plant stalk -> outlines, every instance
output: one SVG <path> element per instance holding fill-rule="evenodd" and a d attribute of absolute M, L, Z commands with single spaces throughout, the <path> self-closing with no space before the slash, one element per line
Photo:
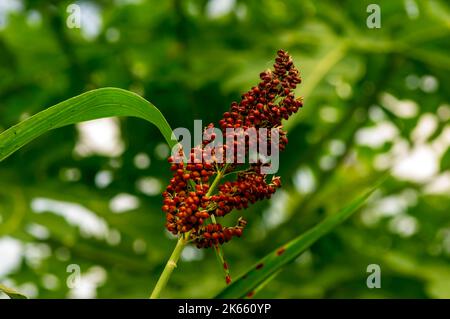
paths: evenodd
<path fill-rule="evenodd" d="M 171 275 L 173 271 L 176 267 L 179 259 L 184 248 L 188 242 L 189 237 L 189 233 L 185 233 L 186 236 L 182 235 L 178 240 L 176 245 L 159 278 L 150 296 L 150 299 L 156 299 L 160 297 L 161 292 L 166 286 Z M 223 171 L 218 171 L 216 176 L 207 193 L 205 196 L 211 196 L 217 186 L 219 182 L 222 177 L 227 165 L 226 165 Z M 210 216 L 215 224 L 215 219 L 213 215 Z"/>
<path fill-rule="evenodd" d="M 176 267 L 178 261 L 185 246 L 187 241 L 183 235 L 178 240 L 178 241 L 169 259 L 166 264 L 166 265 L 157 282 L 150 296 L 150 299 L 155 299 L 159 298 L 161 292 L 165 287 L 173 271 Z"/>

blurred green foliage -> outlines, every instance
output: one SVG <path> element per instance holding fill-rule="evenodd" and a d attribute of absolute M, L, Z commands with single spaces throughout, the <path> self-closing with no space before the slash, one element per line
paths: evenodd
<path fill-rule="evenodd" d="M 68 1 L 8 0 L 0 4 L 0 132 L 28 116 L 89 89 L 112 86 L 131 90 L 145 97 L 161 110 L 172 126 L 192 128 L 194 119 L 202 119 L 204 124 L 218 120 L 229 104 L 258 81 L 259 72 L 270 67 L 279 47 L 289 51 L 304 78 L 296 93 L 304 97 L 305 106 L 287 125 L 290 142 L 280 161 L 283 190 L 269 202 L 260 203 L 242 213 L 249 220 L 246 235 L 223 246 L 233 275 L 237 275 L 273 249 L 305 231 L 355 197 L 388 169 L 394 175 L 359 214 L 317 243 L 255 295 L 262 298 L 408 298 L 450 298 L 450 179 L 449 164 L 450 8 L 447 1 L 377 1 L 381 9 L 381 29 L 369 29 L 366 24 L 368 1 L 255 1 L 172 0 L 168 1 L 81 1 L 82 29 L 66 27 Z M 164 154 L 163 139 L 158 130 L 142 120 L 121 117 L 118 121 L 124 151 L 112 156 L 74 152 L 83 129 L 71 126 L 46 134 L 0 164 L 0 271 L 0 282 L 35 297 L 50 298 L 85 296 L 104 298 L 147 298 L 176 242 L 165 232 L 160 193 L 171 175 Z M 187 250 L 162 297 L 212 297 L 225 287 L 222 272 L 212 250 Z M 73 213 L 91 211 L 103 221 L 106 231 L 96 237 L 74 224 Z M 368 264 L 379 264 L 382 272 L 381 289 L 368 289 L 366 283 Z M 80 266 L 83 284 L 74 293 L 65 283 L 71 275 L 66 266 L 73 264 Z M 138 207 L 122 213 L 114 212 L 118 194 L 129 194 Z M 54 211 L 65 211 L 66 219 Z M 89 223 L 89 212 L 81 218 Z"/>

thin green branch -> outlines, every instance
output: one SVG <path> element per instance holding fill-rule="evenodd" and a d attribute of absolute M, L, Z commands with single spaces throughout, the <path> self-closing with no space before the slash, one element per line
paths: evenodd
<path fill-rule="evenodd" d="M 178 240 L 177 244 L 174 249 L 169 259 L 166 264 L 166 265 L 157 282 L 150 296 L 150 299 L 155 299 L 159 297 L 161 292 L 167 284 L 168 281 L 173 271 L 177 267 L 177 263 L 186 244 L 186 240 L 185 236 L 181 236 Z"/>

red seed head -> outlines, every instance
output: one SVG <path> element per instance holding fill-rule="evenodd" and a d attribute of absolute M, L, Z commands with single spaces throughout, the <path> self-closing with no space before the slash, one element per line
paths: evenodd
<path fill-rule="evenodd" d="M 216 217 L 224 216 L 235 210 L 247 208 L 249 204 L 268 198 L 282 185 L 279 177 L 273 177 L 270 183 L 266 181 L 266 175 L 261 173 L 262 163 L 250 164 L 246 169 L 242 169 L 242 165 L 237 163 L 236 148 L 234 150 L 235 157 L 233 163 L 228 163 L 228 169 L 224 171 L 224 163 L 219 160 L 224 160 L 227 151 L 234 147 L 244 146 L 245 152 L 245 158 L 249 155 L 249 148 L 254 146 L 255 142 L 248 138 L 236 141 L 213 150 L 212 156 L 206 160 L 206 151 L 212 151 L 209 141 L 216 138 L 216 134 L 208 130 L 215 126 L 211 122 L 206 129 L 203 142 L 185 154 L 181 148 L 178 155 L 186 157 L 192 161 L 186 164 L 180 163 L 174 163 L 174 157 L 168 158 L 174 175 L 163 194 L 163 210 L 166 214 L 166 226 L 169 231 L 177 235 L 188 232 L 190 237 L 199 248 L 213 247 L 228 241 L 235 237 L 241 237 L 246 224 L 245 220 L 239 219 L 235 227 L 224 227 L 220 224 L 212 223 L 210 217 L 213 213 Z M 266 70 L 260 74 L 260 83 L 247 92 L 243 94 L 240 102 L 232 102 L 229 111 L 223 113 L 223 118 L 219 120 L 219 127 L 225 137 L 227 128 L 255 129 L 266 128 L 269 133 L 271 128 L 278 128 L 280 151 L 284 150 L 288 142 L 286 132 L 282 130 L 282 120 L 286 120 L 303 105 L 301 98 L 296 98 L 293 90 L 301 81 L 299 72 L 293 64 L 292 59 L 287 52 L 279 49 L 272 70 Z M 219 184 L 215 192 L 207 195 L 211 183 L 210 178 L 219 173 L 229 173 L 235 170 L 242 170 L 234 180 Z M 275 136 L 258 134 L 257 142 L 265 141 L 269 146 Z"/>

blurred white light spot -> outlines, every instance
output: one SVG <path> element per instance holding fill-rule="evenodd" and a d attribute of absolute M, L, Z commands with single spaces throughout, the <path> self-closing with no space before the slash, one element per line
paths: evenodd
<path fill-rule="evenodd" d="M 60 171 L 60 177 L 62 181 L 72 182 L 79 181 L 81 177 L 81 171 L 77 168 L 62 168 Z"/>
<path fill-rule="evenodd" d="M 383 146 L 387 142 L 392 141 L 398 134 L 398 130 L 395 125 L 388 121 L 382 121 L 384 122 L 379 122 L 374 126 L 362 128 L 357 131 L 356 136 L 356 142 L 360 145 L 364 145 L 376 148 Z"/>
<path fill-rule="evenodd" d="M 107 29 L 105 35 L 107 41 L 111 43 L 117 42 L 120 38 L 120 32 L 117 28 L 113 28 L 111 27 Z"/>
<path fill-rule="evenodd" d="M 442 249 L 448 255 L 450 255 L 450 228 L 443 228 L 438 231 L 436 236 L 438 240 L 442 241 L 442 247 L 438 247 Z"/>
<path fill-rule="evenodd" d="M 302 253 L 299 257 L 295 259 L 295 263 L 299 265 L 305 265 L 310 264 L 313 260 L 313 256 L 310 250 L 306 250 L 306 251 Z"/>
<path fill-rule="evenodd" d="M 425 139 L 434 133 L 437 125 L 435 116 L 432 114 L 426 114 L 421 118 L 412 135 L 415 140 L 412 148 L 409 144 L 408 141 L 399 136 L 394 139 L 393 145 L 389 151 L 383 154 L 379 154 L 375 157 L 374 166 L 377 169 L 385 169 L 392 168 L 391 173 L 399 179 L 420 183 L 428 182 L 438 173 L 440 159 L 444 153 L 450 146 L 450 125 L 446 126 L 438 137 L 434 138 L 431 142 L 426 143 Z"/>
<path fill-rule="evenodd" d="M 340 98 L 345 99 L 349 98 L 352 94 L 352 89 L 350 84 L 346 82 L 340 82 L 336 87 L 336 93 Z"/>
<path fill-rule="evenodd" d="M 404 198 L 397 196 L 392 195 L 392 196 L 385 197 L 378 202 L 376 208 L 382 216 L 390 216 L 398 214 L 403 212 L 406 211 L 407 207 L 408 207 L 408 203 Z"/>
<path fill-rule="evenodd" d="M 147 246 L 146 242 L 142 239 L 136 239 L 133 243 L 133 250 L 138 254 L 142 254 L 146 252 Z"/>
<path fill-rule="evenodd" d="M 344 154 L 346 150 L 346 146 L 344 142 L 342 140 L 334 139 L 330 141 L 329 146 L 329 150 L 332 155 L 339 156 Z"/>
<path fill-rule="evenodd" d="M 165 229 L 164 231 L 164 235 L 168 238 L 172 240 L 176 240 L 178 237 Z"/>
<path fill-rule="evenodd" d="M 417 205 L 417 192 L 412 189 L 407 189 L 402 192 L 398 194 L 388 196 L 375 200 L 364 209 L 361 215 L 361 218 L 364 224 L 369 225 L 373 225 L 377 224 L 380 219 L 386 217 L 392 217 L 401 215 L 406 213 L 408 208 Z"/>
<path fill-rule="evenodd" d="M 1 258 L 0 267 L 0 278 L 1 278 L 16 270 L 20 265 L 22 258 L 23 249 L 23 245 L 20 241 L 10 237 L 4 237 L 0 239 L 0 254 Z"/>
<path fill-rule="evenodd" d="M 100 9 L 96 4 L 89 2 L 81 1 L 77 1 L 76 4 L 80 6 L 81 10 L 81 31 L 84 38 L 88 40 L 93 40 L 100 34 L 102 26 L 102 19 Z"/>
<path fill-rule="evenodd" d="M 418 229 L 418 223 L 417 219 L 411 216 L 405 215 L 401 215 L 397 216 L 390 221 L 389 226 L 390 230 L 394 233 L 398 234 L 403 237 L 409 237 L 416 233 Z"/>
<path fill-rule="evenodd" d="M 424 186 L 424 193 L 429 194 L 433 194 L 446 195 L 450 198 L 450 172 L 448 171 L 447 171 L 435 177 L 428 183 Z"/>
<path fill-rule="evenodd" d="M 338 121 L 339 113 L 337 108 L 329 106 L 324 106 L 326 107 L 322 107 L 319 112 L 320 116 L 324 122 L 334 123 Z"/>
<path fill-rule="evenodd" d="M 112 198 L 109 205 L 111 210 L 112 211 L 116 213 L 123 213 L 132 210 L 137 209 L 139 206 L 139 200 L 137 197 L 130 194 L 122 193 L 121 193 Z"/>
<path fill-rule="evenodd" d="M 41 225 L 33 223 L 29 223 L 31 224 L 27 224 L 25 228 L 26 232 L 38 239 L 42 239 L 41 240 L 49 238 L 50 234 L 48 229 L 45 227 Z"/>
<path fill-rule="evenodd" d="M 69 224 L 74 225 L 79 227 L 81 234 L 88 237 L 92 236 L 96 238 L 103 239 L 107 233 L 108 227 L 104 219 L 100 218 L 93 212 L 79 204 L 75 203 L 66 202 L 45 198 L 34 198 L 31 202 L 31 207 L 34 212 L 38 213 L 51 212 L 65 218 Z"/>
<path fill-rule="evenodd" d="M 247 11 L 247 6 L 243 3 L 239 3 L 236 7 L 235 11 L 236 15 L 236 16 L 239 20 L 243 20 L 247 17 L 248 9 Z"/>
<path fill-rule="evenodd" d="M 287 214 L 286 205 L 288 201 L 289 197 L 287 193 L 282 190 L 278 190 L 270 201 L 270 206 L 264 211 L 262 216 L 263 218 L 264 225 L 268 229 L 272 229 L 276 227 L 282 223 L 288 218 Z"/>
<path fill-rule="evenodd" d="M 418 122 L 418 123 L 414 129 L 411 134 L 411 138 L 415 143 L 424 142 L 434 133 L 438 126 L 438 120 L 436 116 L 436 115 L 429 113 L 424 113 L 420 118 Z"/>
<path fill-rule="evenodd" d="M 199 6 L 195 3 L 191 2 L 187 2 L 186 8 L 186 12 L 191 16 L 198 16 L 200 13 L 200 6 Z"/>
<path fill-rule="evenodd" d="M 415 90 L 415 89 L 419 88 L 421 81 L 420 77 L 414 74 L 410 74 L 412 75 L 408 75 L 405 79 L 406 87 L 411 90 Z"/>
<path fill-rule="evenodd" d="M 327 171 L 333 169 L 336 165 L 336 159 L 334 156 L 326 155 L 324 156 L 322 156 L 319 161 L 319 166 L 320 166 L 322 170 Z"/>
<path fill-rule="evenodd" d="M 408 206 L 412 207 L 418 204 L 418 191 L 414 189 L 410 188 L 406 188 L 399 194 L 407 201 L 408 205 Z"/>
<path fill-rule="evenodd" d="M 3 0 L 1 1 L 0 2 L 0 30 L 4 29 L 7 26 L 8 22 L 8 17 L 10 13 L 17 12 L 23 10 L 23 6 L 22 1 L 18 0 Z"/>
<path fill-rule="evenodd" d="M 416 2 L 413 0 L 405 0 L 404 3 L 407 14 L 410 19 L 415 19 L 419 17 L 419 9 Z"/>
<path fill-rule="evenodd" d="M 419 110 L 417 103 L 411 100 L 400 100 L 388 93 L 384 93 L 381 98 L 383 105 L 389 110 L 397 116 L 403 118 L 413 118 L 418 114 Z"/>
<path fill-rule="evenodd" d="M 35 27 L 41 25 L 42 19 L 42 17 L 39 11 L 35 10 L 30 10 L 27 16 L 27 24 L 32 27 Z"/>
<path fill-rule="evenodd" d="M 42 261 L 46 259 L 50 256 L 51 256 L 51 251 L 50 247 L 46 244 L 42 243 L 29 243 L 25 244 L 24 254 L 25 260 L 29 267 L 33 268 L 37 268 L 41 265 Z"/>
<path fill-rule="evenodd" d="M 134 158 L 134 165 L 139 169 L 145 169 L 149 167 L 151 163 L 150 157 L 145 153 L 138 153 Z"/>
<path fill-rule="evenodd" d="M 382 121 L 386 119 L 386 116 L 384 112 L 379 106 L 375 105 L 374 105 L 369 108 L 369 116 L 370 120 L 374 122 L 378 122 Z"/>
<path fill-rule="evenodd" d="M 124 144 L 121 138 L 119 123 L 116 118 L 105 118 L 84 122 L 76 124 L 79 134 L 79 138 L 75 147 L 75 153 L 81 156 L 100 155 L 112 157 L 118 156 L 122 154 L 124 150 Z"/>
<path fill-rule="evenodd" d="M 137 189 L 144 194 L 150 196 L 158 195 L 161 191 L 162 187 L 162 185 L 159 179 L 152 177 L 145 177 L 138 179 L 136 183 Z"/>
<path fill-rule="evenodd" d="M 118 245 L 121 241 L 121 233 L 116 229 L 113 229 L 109 230 L 106 236 L 106 241 L 109 245 L 114 246 Z"/>
<path fill-rule="evenodd" d="M 313 173 L 311 169 L 307 167 L 303 167 L 296 171 L 293 177 L 293 182 L 295 187 L 298 192 L 302 194 L 306 194 L 310 193 L 314 191 L 316 187 L 316 181 Z"/>
<path fill-rule="evenodd" d="M 392 169 L 392 174 L 396 177 L 405 180 L 416 182 L 424 182 L 429 181 L 432 176 L 438 172 L 439 168 L 437 159 L 431 147 L 426 145 L 419 145 L 412 149 L 405 157 L 398 160 L 395 164 Z"/>
<path fill-rule="evenodd" d="M 445 104 L 443 104 L 438 107 L 437 113 L 441 121 L 446 122 L 450 120 L 450 106 Z"/>
<path fill-rule="evenodd" d="M 432 93 L 436 91 L 437 91 L 439 84 L 437 79 L 436 78 L 436 77 L 429 75 L 427 75 L 422 77 L 420 86 L 423 91 L 427 93 Z"/>
<path fill-rule="evenodd" d="M 450 124 L 444 127 L 440 135 L 433 140 L 431 144 L 431 145 L 433 149 L 440 158 L 443 155 L 445 151 L 447 151 L 450 146 Z"/>
<path fill-rule="evenodd" d="M 168 158 L 170 150 L 166 143 L 159 143 L 155 148 L 155 153 L 157 157 L 158 158 L 162 160 Z"/>
<path fill-rule="evenodd" d="M 17 290 L 24 294 L 28 298 L 36 298 L 38 295 L 38 290 L 37 286 L 33 283 L 31 282 L 27 282 L 17 287 Z"/>
<path fill-rule="evenodd" d="M 69 291 L 68 296 L 70 298 L 80 299 L 78 298 L 88 299 L 95 298 L 97 295 L 97 288 L 105 283 L 107 278 L 107 273 L 102 267 L 98 266 L 94 266 L 89 268 L 87 272 L 82 274 L 76 286 Z"/>
<path fill-rule="evenodd" d="M 28 112 L 24 112 L 20 114 L 19 119 L 21 121 L 23 121 L 27 119 L 31 116 Z"/>
<path fill-rule="evenodd" d="M 0 13 L 4 13 L 17 12 L 22 10 L 23 9 L 23 5 L 21 0 L 2 0 L 2 1 L 0 4 Z"/>
<path fill-rule="evenodd" d="M 181 257 L 182 260 L 185 261 L 189 262 L 192 261 L 202 260 L 204 256 L 204 251 L 191 246 L 186 246 L 183 250 Z"/>
<path fill-rule="evenodd" d="M 60 282 L 58 277 L 52 274 L 44 274 L 42 277 L 42 283 L 43 287 L 49 290 L 54 290 L 58 289 Z"/>
<path fill-rule="evenodd" d="M 97 187 L 102 189 L 103 188 L 107 187 L 112 182 L 113 178 L 112 172 L 107 170 L 103 170 L 98 172 L 97 173 L 95 176 L 95 183 Z"/>
<path fill-rule="evenodd" d="M 206 10 L 207 16 L 211 18 L 215 18 L 223 16 L 231 12 L 235 6 L 236 1 L 234 0 L 211 0 L 207 2 Z"/>

